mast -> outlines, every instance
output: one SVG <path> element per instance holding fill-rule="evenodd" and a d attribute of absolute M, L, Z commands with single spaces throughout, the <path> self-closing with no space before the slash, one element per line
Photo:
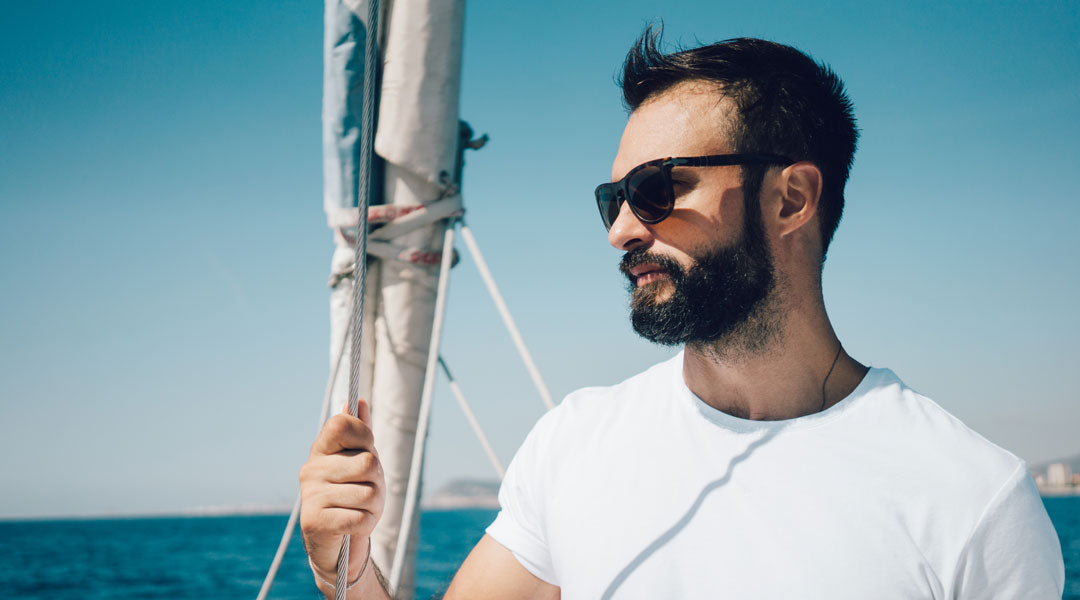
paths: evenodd
<path fill-rule="evenodd" d="M 416 547 L 419 537 L 420 486 L 428 417 L 437 363 L 445 370 L 452 390 L 500 477 L 504 471 L 438 350 L 450 267 L 454 261 L 453 227 L 463 214 L 460 191 L 464 149 L 482 147 L 488 136 L 472 140 L 472 129 L 458 118 L 464 0 L 325 0 L 323 130 L 324 208 L 335 242 L 330 281 L 330 374 L 320 422 L 358 397 L 368 400 L 387 486 L 383 516 L 372 534 L 371 557 L 390 578 L 391 594 L 408 600 L 414 596 Z M 489 272 L 469 228 L 462 223 L 462 235 L 541 398 L 550 409 L 551 397 Z M 296 522 L 301 503 L 298 498 L 258 598 L 267 597 Z M 343 565 L 348 562 L 348 544 L 344 543 L 338 558 L 338 596 L 344 597 Z M 372 142 L 372 123 L 376 106 L 380 110 Z M 359 356 L 354 355 L 353 337 L 360 337 Z M 372 81 L 378 88 L 378 102 L 372 102 Z M 378 56 L 379 65 L 372 66 L 369 56 Z M 357 275 L 364 279 L 354 295 Z"/>
<path fill-rule="evenodd" d="M 459 130 L 458 113 L 464 3 L 460 0 L 382 0 L 383 54 L 378 118 L 374 146 L 382 177 L 371 184 L 385 205 L 369 209 L 372 225 L 388 222 L 370 235 L 359 390 L 371 402 L 373 425 L 388 486 L 383 516 L 372 536 L 372 557 L 385 573 L 391 570 L 404 514 L 412 513 L 411 525 L 397 592 L 398 598 L 411 598 L 414 586 L 414 562 L 419 529 L 418 493 L 408 511 L 405 504 L 433 323 L 443 233 L 449 221 L 461 208 L 455 180 Z M 331 295 L 331 354 L 342 344 L 351 304 L 352 279 L 340 276 L 350 271 L 359 216 L 355 208 L 357 193 L 366 182 L 358 181 L 358 96 L 363 85 L 362 46 L 366 2 L 355 0 L 327 0 L 326 57 L 324 79 L 324 204 L 337 246 L 331 263 L 337 285 Z M 340 410 L 347 399 L 347 378 L 342 368 L 336 383 L 332 410 Z M 391 235 L 408 221 L 421 222 L 438 219 L 399 235 Z M 423 204 L 431 208 L 416 211 Z"/>

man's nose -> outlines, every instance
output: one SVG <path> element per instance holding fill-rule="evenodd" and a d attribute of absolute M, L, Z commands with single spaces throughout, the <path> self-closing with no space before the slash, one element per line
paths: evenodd
<path fill-rule="evenodd" d="M 651 244 L 654 238 L 648 226 L 638 220 L 631 210 L 628 203 L 624 202 L 621 206 L 618 216 L 609 231 L 608 237 L 610 245 L 620 251 L 629 251 L 641 246 Z"/>

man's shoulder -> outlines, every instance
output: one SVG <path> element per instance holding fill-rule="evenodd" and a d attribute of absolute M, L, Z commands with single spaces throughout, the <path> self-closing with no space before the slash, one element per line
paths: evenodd
<path fill-rule="evenodd" d="M 868 430 L 859 438 L 868 448 L 869 468 L 864 470 L 887 491 L 882 502 L 896 501 L 895 506 L 912 525 L 912 537 L 945 583 L 964 581 L 964 586 L 979 589 L 995 585 L 993 576 L 1000 574 L 985 571 L 985 560 L 1013 560 L 998 552 L 1007 547 L 1026 548 L 1019 553 L 1037 562 L 1056 553 L 1053 529 L 1023 460 L 984 437 L 939 403 L 911 388 L 890 371 L 878 368 L 870 373 L 879 379 L 862 410 L 852 412 L 852 425 Z"/>
<path fill-rule="evenodd" d="M 914 464 L 925 471 L 939 473 L 941 478 L 960 485 L 974 484 L 978 479 L 990 486 L 994 480 L 999 485 L 1014 474 L 1023 461 L 1014 454 L 992 442 L 969 426 L 936 401 L 907 385 L 891 369 L 872 369 L 866 377 L 873 378 L 873 385 L 862 400 L 863 410 L 853 412 L 857 426 L 866 427 L 882 444 L 893 445 Z"/>

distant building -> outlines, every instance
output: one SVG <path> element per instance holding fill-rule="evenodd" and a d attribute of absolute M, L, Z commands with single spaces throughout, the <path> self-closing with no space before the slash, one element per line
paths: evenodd
<path fill-rule="evenodd" d="M 1064 487 L 1073 485 L 1073 475 L 1069 465 L 1062 463 L 1052 463 L 1047 468 L 1046 486 L 1051 487 Z"/>

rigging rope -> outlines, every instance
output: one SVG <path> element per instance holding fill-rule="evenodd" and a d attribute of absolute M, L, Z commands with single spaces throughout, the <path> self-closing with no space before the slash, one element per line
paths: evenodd
<path fill-rule="evenodd" d="M 372 171 L 375 120 L 375 95 L 377 68 L 380 61 L 378 47 L 379 25 L 379 0 L 366 0 L 368 8 L 365 39 L 365 70 L 363 95 L 357 201 L 358 217 L 353 286 L 350 337 L 351 342 L 349 394 L 348 398 L 349 414 L 357 416 L 360 388 L 361 367 L 360 356 L 367 259 L 367 216 L 373 184 Z M 350 535 L 346 534 L 343 538 L 336 565 L 337 577 L 335 592 L 335 600 L 345 600 L 347 595 Z"/>
<path fill-rule="evenodd" d="M 411 463 L 403 510 L 389 582 L 389 594 L 394 598 L 401 582 L 419 489 L 420 477 L 435 379 L 442 325 L 445 309 L 449 276 L 453 255 L 454 219 L 446 223 L 442 253 L 442 257 L 434 310 L 434 316 L 418 416 Z"/>
<path fill-rule="evenodd" d="M 520 333 L 478 247 L 470 229 L 462 221 L 461 230 L 461 235 L 473 258 L 485 284 L 529 374 L 545 406 L 549 410 L 555 406 L 550 393 L 524 342 Z"/>
<path fill-rule="evenodd" d="M 448 380 L 448 384 L 460 407 L 482 446 L 484 451 L 501 481 L 505 478 L 505 470 L 498 458 L 490 442 L 481 427 L 458 384 L 452 375 L 443 357 L 440 355 L 438 361 Z"/>

